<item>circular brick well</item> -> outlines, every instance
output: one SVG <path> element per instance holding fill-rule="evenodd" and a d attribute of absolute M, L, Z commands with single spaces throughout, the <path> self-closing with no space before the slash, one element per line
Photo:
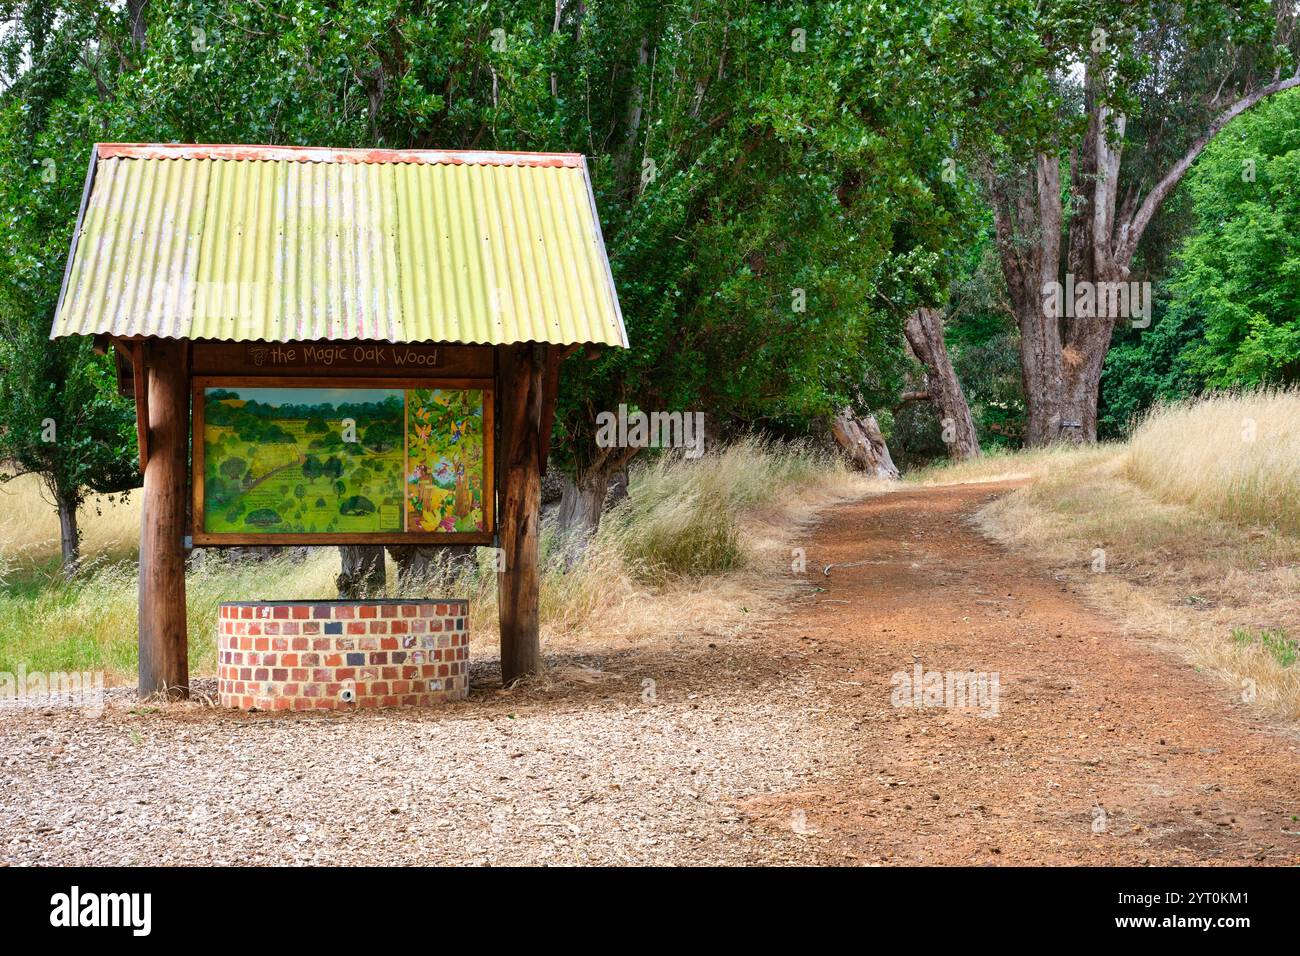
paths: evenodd
<path fill-rule="evenodd" d="M 220 705 L 248 710 L 300 710 L 424 706 L 465 698 L 468 691 L 468 602 L 462 599 L 232 602 L 220 604 L 218 619 L 218 689 Z"/>

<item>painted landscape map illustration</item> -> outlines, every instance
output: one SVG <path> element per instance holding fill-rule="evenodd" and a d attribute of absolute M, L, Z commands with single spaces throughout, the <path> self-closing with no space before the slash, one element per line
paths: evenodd
<path fill-rule="evenodd" d="M 484 439 L 483 391 L 460 389 L 312 388 L 214 387 L 204 389 L 204 530 L 209 533 L 313 533 L 474 532 L 486 529 L 483 499 Z"/>

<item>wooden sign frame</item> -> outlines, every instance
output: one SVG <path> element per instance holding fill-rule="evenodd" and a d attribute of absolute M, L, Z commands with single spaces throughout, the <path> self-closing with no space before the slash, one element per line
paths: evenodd
<path fill-rule="evenodd" d="M 192 542 L 195 547 L 213 546 L 344 545 L 491 545 L 496 531 L 495 447 L 495 390 L 492 378 L 434 378 L 278 376 L 217 375 L 191 377 L 192 453 L 191 476 L 192 498 Z M 305 388 L 406 390 L 411 389 L 471 389 L 483 392 L 483 454 L 482 497 L 486 527 L 484 531 L 464 532 L 291 532 L 234 533 L 205 531 L 204 492 L 205 459 L 204 422 L 204 393 L 206 389 L 221 387 L 283 389 Z M 403 515 L 407 507 L 403 486 Z M 404 434 L 402 451 L 405 455 L 406 439 Z"/>

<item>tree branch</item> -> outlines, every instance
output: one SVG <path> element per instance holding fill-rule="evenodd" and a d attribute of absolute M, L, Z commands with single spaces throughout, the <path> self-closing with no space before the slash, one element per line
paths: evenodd
<path fill-rule="evenodd" d="M 1151 190 L 1131 219 L 1123 224 L 1116 246 L 1115 262 L 1127 270 L 1143 234 L 1161 204 L 1165 200 L 1211 140 L 1232 120 L 1271 95 L 1300 86 L 1300 72 L 1290 78 L 1269 84 L 1238 100 L 1214 118 L 1203 134 L 1195 140 L 1186 152 Z"/>

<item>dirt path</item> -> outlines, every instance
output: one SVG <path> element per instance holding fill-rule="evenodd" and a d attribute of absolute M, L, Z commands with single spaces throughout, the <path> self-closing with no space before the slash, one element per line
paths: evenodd
<path fill-rule="evenodd" d="M 1300 863 L 1300 750 L 1295 737 L 1262 729 L 1256 715 L 1166 650 L 1120 630 L 1051 576 L 982 538 L 968 523 L 973 512 L 1009 486 L 986 484 L 903 491 L 845 507 L 827 516 L 808 549 L 809 565 L 864 563 L 832 569 L 821 593 L 789 621 L 859 693 L 850 705 L 856 724 L 858 762 L 851 772 L 793 793 L 751 802 L 749 810 L 775 824 L 798 819 L 829 854 L 902 863 L 1086 863 Z M 943 708 L 899 709 L 890 704 L 891 674 L 912 671 L 916 661 L 926 670 L 997 672 L 1001 694 L 997 717 Z"/>
<path fill-rule="evenodd" d="M 196 704 L 141 709 L 126 689 L 96 719 L 61 710 L 0 712 L 0 864 L 227 863 L 608 863 L 690 864 L 785 863 L 1062 864 L 1300 862 L 1300 747 L 1295 738 L 1261 728 L 1256 715 L 1166 651 L 1109 623 L 1054 578 L 981 538 L 969 516 L 1008 486 L 984 485 L 898 491 L 827 511 L 805 542 L 812 590 L 738 636 L 696 627 L 625 649 L 599 647 L 547 655 L 553 680 L 521 689 L 501 689 L 494 661 L 473 661 L 470 700 L 436 710 L 293 716 L 225 712 Z M 919 663 L 924 671 L 997 672 L 998 711 L 894 707 L 890 677 Z"/>

